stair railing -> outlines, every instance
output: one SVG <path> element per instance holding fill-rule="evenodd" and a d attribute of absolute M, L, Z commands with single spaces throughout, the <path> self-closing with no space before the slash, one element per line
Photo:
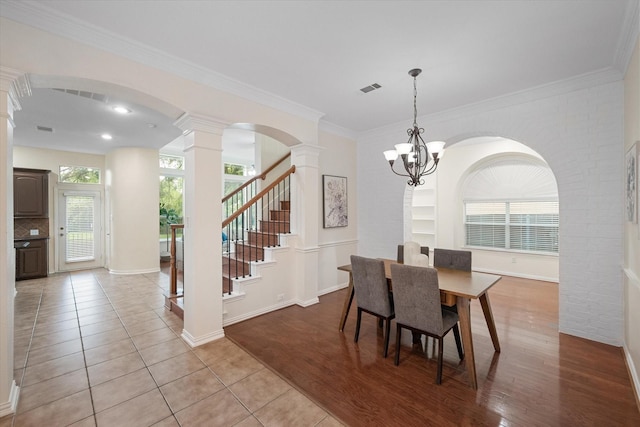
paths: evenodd
<path fill-rule="evenodd" d="M 230 216 L 242 203 L 256 196 L 258 180 L 265 180 L 268 174 L 288 158 L 290 157 L 291 153 L 289 152 L 276 161 L 276 162 L 265 170 L 259 175 L 257 175 L 247 181 L 242 185 L 224 197 L 222 199 L 223 215 L 226 217 Z"/>
<path fill-rule="evenodd" d="M 184 228 L 184 224 L 171 224 L 171 235 L 170 258 L 170 296 L 177 296 L 183 293 L 178 294 L 177 282 L 178 274 L 178 264 L 179 262 L 177 246 L 177 230 L 183 230 Z M 184 233 L 181 231 L 180 233 L 182 236 L 182 246 L 181 250 L 182 256 L 184 253 Z"/>
<path fill-rule="evenodd" d="M 295 164 L 222 222 L 223 242 L 223 294 L 231 294 L 233 290 L 233 279 L 251 277 L 250 261 L 264 261 L 264 247 L 280 246 L 279 234 L 290 234 L 289 209 L 291 192 L 290 177 L 295 171 Z M 275 214 L 276 218 L 271 218 Z"/>

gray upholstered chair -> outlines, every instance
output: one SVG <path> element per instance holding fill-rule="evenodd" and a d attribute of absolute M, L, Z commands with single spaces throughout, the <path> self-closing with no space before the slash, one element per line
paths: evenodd
<path fill-rule="evenodd" d="M 400 263 L 404 263 L 404 246 L 405 245 L 401 244 L 397 246 L 397 262 Z M 427 246 L 421 246 L 420 249 L 420 253 L 429 256 L 429 247 Z"/>
<path fill-rule="evenodd" d="M 434 268 L 392 264 L 391 269 L 397 329 L 396 334 L 396 344 L 395 365 L 399 365 L 401 337 L 402 328 L 430 336 L 438 340 L 438 363 L 436 383 L 440 385 L 442 377 L 443 351 L 443 338 L 451 329 L 458 330 L 458 314 L 441 308 L 437 272 Z M 458 332 L 456 336 L 456 343 L 460 360 L 464 357 Z"/>
<path fill-rule="evenodd" d="M 395 318 L 394 311 L 393 298 L 390 291 L 385 273 L 384 262 L 378 259 L 374 259 L 351 255 L 352 276 L 357 306 L 357 320 L 354 341 L 358 343 L 362 312 L 366 312 L 375 316 L 382 321 L 386 321 L 386 326 L 384 334 L 384 346 L 383 355 L 386 359 L 388 352 L 391 319 Z"/>
<path fill-rule="evenodd" d="M 440 267 L 464 271 L 471 271 L 472 261 L 472 251 L 444 249 L 436 248 L 435 247 L 434 252 L 433 266 L 436 268 Z"/>

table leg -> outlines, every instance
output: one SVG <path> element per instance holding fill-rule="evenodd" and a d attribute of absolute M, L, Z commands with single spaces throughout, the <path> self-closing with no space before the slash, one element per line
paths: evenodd
<path fill-rule="evenodd" d="M 501 350 L 498 337 L 493 315 L 487 291 L 479 298 L 484 314 L 485 318 L 489 331 L 493 344 L 494 348 L 496 352 L 500 352 Z"/>
<path fill-rule="evenodd" d="M 470 309 L 470 301 L 468 298 L 457 296 L 457 307 L 460 325 L 460 329 L 465 357 L 465 362 L 471 387 L 475 390 L 477 389 L 477 384 L 472 336 L 471 328 Z"/>
<path fill-rule="evenodd" d="M 349 278 L 347 294 L 344 303 L 339 326 L 339 331 L 343 331 L 346 322 L 350 307 L 352 303 L 354 295 L 353 281 L 351 272 L 349 274 Z"/>

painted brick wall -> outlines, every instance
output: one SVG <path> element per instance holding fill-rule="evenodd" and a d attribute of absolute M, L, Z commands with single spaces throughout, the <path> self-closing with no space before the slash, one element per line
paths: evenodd
<path fill-rule="evenodd" d="M 623 91 L 622 81 L 614 75 L 601 75 L 586 81 L 568 83 L 564 86 L 547 87 L 420 119 L 418 123 L 425 128 L 426 140 L 445 140 L 449 145 L 472 136 L 501 136 L 521 142 L 541 154 L 551 167 L 557 179 L 560 204 L 560 313 L 559 328 L 561 332 L 615 345 L 622 345 L 623 295 L 621 261 L 623 256 L 622 225 Z M 405 179 L 392 174 L 381 152 L 402 141 L 408 122 L 367 133 L 358 140 L 359 253 L 365 256 L 395 256 L 395 245 L 403 239 L 403 202 Z M 439 182 L 439 191 L 446 191 L 446 183 Z"/>

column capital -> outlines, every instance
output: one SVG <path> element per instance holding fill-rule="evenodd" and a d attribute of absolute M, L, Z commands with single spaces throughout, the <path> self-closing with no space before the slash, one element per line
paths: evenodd
<path fill-rule="evenodd" d="M 31 85 L 29 75 L 12 68 L 0 66 L 0 90 L 8 93 L 9 99 L 13 106 L 13 111 L 18 111 L 22 109 L 19 99 L 20 98 L 32 95 Z"/>
<path fill-rule="evenodd" d="M 174 125 L 182 130 L 186 134 L 187 134 L 195 130 L 216 134 L 221 136 L 225 128 L 231 124 L 218 118 L 213 117 L 197 113 L 185 113 L 174 122 Z"/>

